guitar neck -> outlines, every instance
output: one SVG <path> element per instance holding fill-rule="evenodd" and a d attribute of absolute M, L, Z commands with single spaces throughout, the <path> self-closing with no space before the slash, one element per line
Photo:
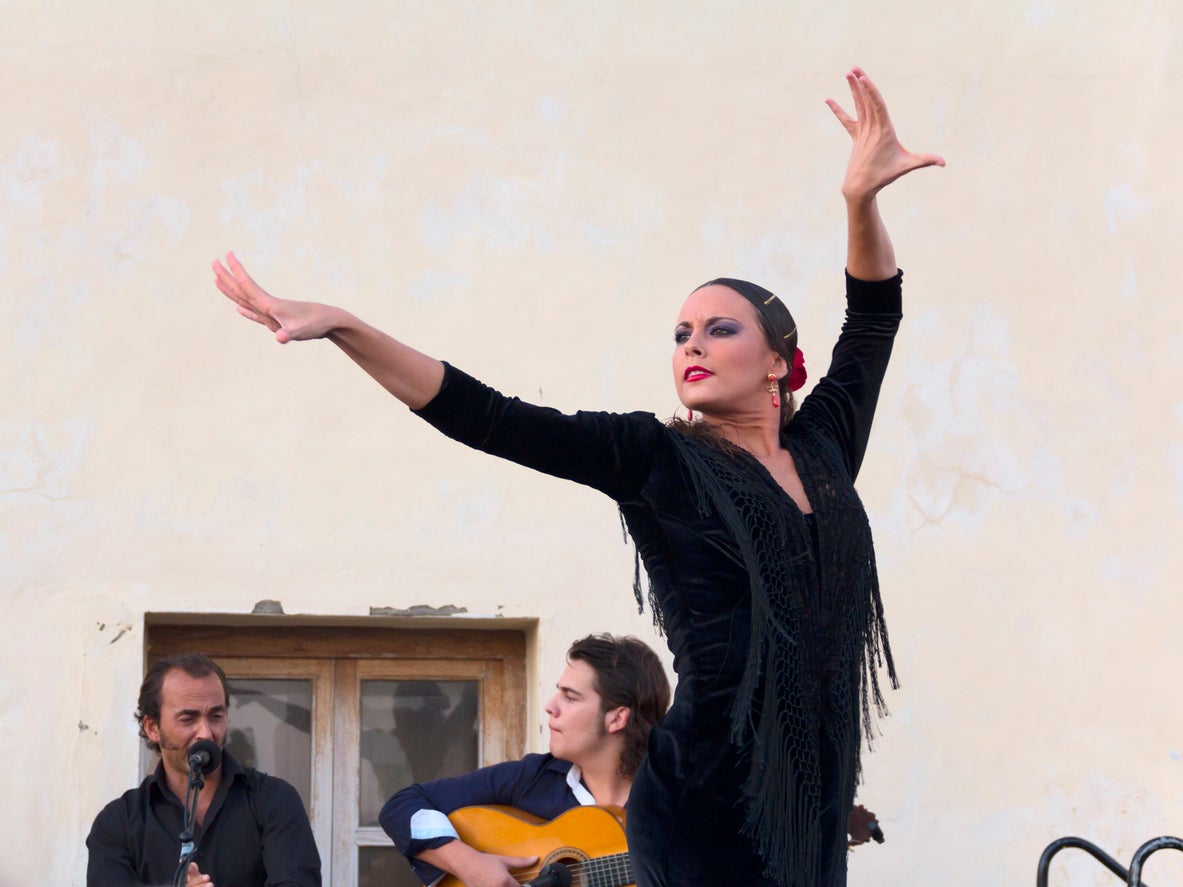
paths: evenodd
<path fill-rule="evenodd" d="M 629 854 L 626 852 L 593 858 L 574 866 L 583 876 L 579 883 L 589 887 L 624 887 L 635 883 L 632 871 Z"/>

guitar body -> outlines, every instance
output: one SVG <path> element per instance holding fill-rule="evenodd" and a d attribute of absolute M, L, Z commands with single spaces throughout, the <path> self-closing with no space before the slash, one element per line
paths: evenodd
<path fill-rule="evenodd" d="M 460 808 L 448 816 L 464 843 L 484 852 L 515 856 L 536 856 L 540 859 L 537 865 L 516 874 L 522 882 L 534 877 L 542 866 L 554 863 L 566 864 L 572 873 L 572 887 L 623 887 L 634 884 L 624 830 L 625 813 L 620 807 L 583 806 L 572 808 L 549 822 L 509 806 L 485 805 Z M 462 881 L 447 874 L 437 887 L 463 887 Z"/>

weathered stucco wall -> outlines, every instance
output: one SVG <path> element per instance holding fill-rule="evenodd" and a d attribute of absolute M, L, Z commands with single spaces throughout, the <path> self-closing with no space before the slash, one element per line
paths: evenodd
<path fill-rule="evenodd" d="M 765 282 L 794 306 L 811 369 L 818 375 L 840 324 L 844 227 L 839 187 L 848 141 L 821 101 L 844 96 L 843 70 L 859 62 L 880 82 L 907 145 L 945 154 L 948 169 L 918 172 L 882 199 L 906 278 L 906 317 L 859 486 L 875 526 L 888 614 L 903 683 L 867 768 L 863 799 L 881 815 L 889 842 L 854 853 L 853 884 L 1028 883 L 1043 845 L 1066 832 L 1092 837 L 1124 861 L 1144 838 L 1183 831 L 1183 715 L 1177 703 L 1183 479 L 1183 329 L 1172 271 L 1180 237 L 1180 9 L 1172 3 L 831 3 L 209 3 L 4 4 L 0 81 L 6 85 L 0 148 L 0 586 L 8 630 L 0 652 L 0 742 L 11 760 L 0 840 L 0 885 L 83 884 L 85 834 L 100 805 L 135 782 L 138 750 L 130 714 L 142 667 L 145 611 L 248 613 L 261 598 L 309 616 L 365 616 L 373 606 L 456 605 L 472 615 L 538 618 L 531 724 L 572 638 L 591 629 L 652 635 L 630 604 L 631 560 L 610 501 L 446 443 L 391 401 L 326 343 L 281 348 L 237 316 L 210 284 L 209 260 L 233 247 L 267 287 L 291 296 L 336 302 L 505 390 L 562 408 L 675 410 L 667 363 L 671 324 L 682 296 L 703 280 L 726 273 Z M 1058 883 L 1106 883 L 1093 866 L 1065 857 Z M 1161 853 L 1146 870 L 1153 884 L 1183 878 L 1183 861 Z"/>

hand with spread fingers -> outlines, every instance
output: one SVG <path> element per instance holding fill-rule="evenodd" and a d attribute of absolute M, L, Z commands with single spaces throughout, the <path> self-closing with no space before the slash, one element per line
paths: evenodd
<path fill-rule="evenodd" d="M 265 326 L 274 333 L 277 341 L 281 343 L 325 337 L 346 320 L 341 309 L 321 304 L 280 299 L 271 295 L 255 282 L 232 252 L 227 254 L 225 264 L 215 259 L 212 265 L 218 289 L 236 303 L 238 312 L 243 316 Z"/>
<path fill-rule="evenodd" d="M 882 94 L 861 68 L 855 67 L 845 75 L 853 98 L 855 114 L 853 118 L 831 98 L 825 102 L 854 140 L 842 191 L 848 201 L 869 201 L 885 186 L 911 171 L 930 166 L 945 166 L 945 160 L 938 155 L 913 153 L 904 148 L 898 139 Z"/>

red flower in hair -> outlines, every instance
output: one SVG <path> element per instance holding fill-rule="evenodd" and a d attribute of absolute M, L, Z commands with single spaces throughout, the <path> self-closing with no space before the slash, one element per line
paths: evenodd
<path fill-rule="evenodd" d="M 801 349 L 797 348 L 795 351 L 792 369 L 789 376 L 788 385 L 791 391 L 797 391 L 803 386 L 807 378 L 807 374 L 804 363 L 804 358 Z"/>

